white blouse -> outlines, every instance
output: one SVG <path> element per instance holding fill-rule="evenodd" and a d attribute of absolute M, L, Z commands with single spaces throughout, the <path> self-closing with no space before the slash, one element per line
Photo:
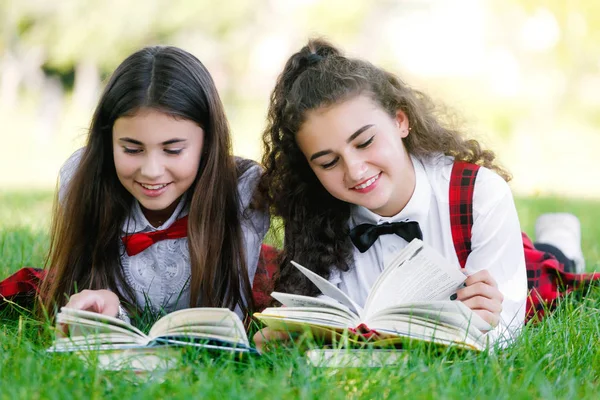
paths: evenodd
<path fill-rule="evenodd" d="M 189 307 L 190 301 L 190 288 L 191 268 L 187 238 L 167 239 L 155 243 L 143 251 L 133 256 L 128 256 L 121 241 L 121 263 L 126 281 L 134 291 L 136 304 L 142 309 L 148 307 L 154 312 L 170 312 Z M 238 179 L 238 189 L 240 200 L 242 234 L 244 241 L 249 280 L 252 284 L 256 270 L 262 242 L 269 228 L 270 220 L 267 212 L 248 209 L 255 188 L 261 173 L 261 168 L 257 165 L 253 165 Z M 163 224 L 155 229 L 145 217 L 137 200 L 133 201 L 130 214 L 122 226 L 122 235 L 167 229 L 177 220 L 187 215 L 189 211 L 185 205 L 185 194 L 170 218 Z M 81 159 L 83 149 L 78 149 L 64 164 L 60 172 L 59 199 L 63 198 L 67 187 Z M 241 318 L 243 316 L 239 307 L 235 310 Z"/>
<path fill-rule="evenodd" d="M 511 192 L 506 182 L 491 170 L 481 167 L 476 179 L 473 197 L 472 251 L 468 257 L 465 269 L 469 275 L 486 268 L 495 280 L 504 298 L 500 324 L 488 334 L 492 342 L 504 345 L 517 335 L 524 323 L 527 283 L 523 246 L 519 221 Z M 437 250 L 450 262 L 460 268 L 451 233 L 449 209 L 449 184 L 453 162 L 452 158 L 439 156 L 424 161 L 411 156 L 416 175 L 416 185 L 412 197 L 401 212 L 391 217 L 382 217 L 361 206 L 354 206 L 349 223 L 350 228 L 363 223 L 379 224 L 385 222 L 396 222 L 410 220 L 419 222 L 423 235 L 423 241 Z M 353 248 L 354 264 L 346 273 L 334 268 L 329 279 L 361 306 L 365 303 L 369 290 L 389 260 L 409 243 L 397 235 L 382 235 L 364 254 Z"/>

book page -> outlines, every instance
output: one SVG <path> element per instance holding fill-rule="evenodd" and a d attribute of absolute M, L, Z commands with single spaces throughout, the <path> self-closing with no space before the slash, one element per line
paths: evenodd
<path fill-rule="evenodd" d="M 70 333 L 76 336 L 84 334 L 93 334 L 95 330 L 99 333 L 107 333 L 114 332 L 120 334 L 126 334 L 134 338 L 140 343 L 149 339 L 146 335 L 134 326 L 116 318 L 93 312 L 62 307 L 60 312 L 57 314 L 56 319 L 57 324 L 61 324 L 68 325 Z"/>
<path fill-rule="evenodd" d="M 175 337 L 167 337 L 158 337 L 150 343 L 150 345 L 163 346 L 161 345 L 172 346 L 188 346 L 201 348 L 213 351 L 224 351 L 241 354 L 259 354 L 257 350 L 252 347 L 248 344 L 237 342 L 232 342 L 229 340 L 223 340 L 212 338 L 196 341 L 194 337 L 188 339 L 192 340 L 181 340 L 181 338 Z"/>
<path fill-rule="evenodd" d="M 277 292 L 272 292 L 271 296 L 278 301 L 285 307 L 312 307 L 333 308 L 344 312 L 356 318 L 359 317 L 346 306 L 328 297 L 315 297 L 300 295 Z"/>
<path fill-rule="evenodd" d="M 105 333 L 91 334 L 84 336 L 76 336 L 57 338 L 47 350 L 49 352 L 67 352 L 81 350 L 95 350 L 103 348 L 107 346 L 111 347 L 120 346 L 130 347 L 133 346 L 137 347 L 146 345 L 133 340 L 130 336 L 111 332 L 112 333 Z"/>
<path fill-rule="evenodd" d="M 310 307 L 276 307 L 272 308 L 267 308 L 260 313 L 255 313 L 254 316 L 260 320 L 263 315 L 276 316 L 286 320 L 304 321 L 308 324 L 329 325 L 337 327 L 352 328 L 360 324 L 360 320 L 352 313 L 348 313 L 334 308 Z"/>
<path fill-rule="evenodd" d="M 381 321 L 371 328 L 377 331 L 380 335 L 381 340 L 386 340 L 395 336 L 446 345 L 452 345 L 479 350 L 483 350 L 487 343 L 483 334 L 476 338 L 470 335 L 465 330 L 460 329 L 444 324 L 432 323 L 427 320 L 422 320 L 417 317 L 409 318 L 405 319 L 400 318 L 391 320 Z"/>
<path fill-rule="evenodd" d="M 161 336 L 168 336 L 173 334 L 181 337 L 186 327 L 189 328 L 190 336 L 197 337 L 201 336 L 201 332 L 205 326 L 207 337 L 212 335 L 213 330 L 210 327 L 221 327 L 220 332 L 223 337 L 227 337 L 232 342 L 239 342 L 249 346 L 248 339 L 242 322 L 236 314 L 230 310 L 225 308 L 190 308 L 176 311 L 165 316 L 158 320 L 150 330 L 149 337 L 154 338 Z"/>
<path fill-rule="evenodd" d="M 365 314 L 371 315 L 383 309 L 404 303 L 443 300 L 448 300 L 466 280 L 466 276 L 457 267 L 452 265 L 447 261 L 436 251 L 420 241 L 421 248 L 413 252 L 407 260 L 394 260 L 399 263 L 386 268 L 374 285 L 365 305 Z"/>
<path fill-rule="evenodd" d="M 420 240 L 414 239 L 403 249 L 399 251 L 393 259 L 385 265 L 383 271 L 371 287 L 369 295 L 365 303 L 365 309 L 370 302 L 370 298 L 378 291 L 378 287 L 387 281 L 387 276 L 392 273 L 397 269 L 402 268 L 404 262 L 410 259 L 423 249 L 424 243 Z"/>
<path fill-rule="evenodd" d="M 396 256 L 386 265 L 384 266 L 384 270 L 391 268 L 397 268 L 400 264 L 406 260 L 410 259 L 413 255 L 421 250 L 425 246 L 424 242 L 418 239 L 413 239 L 406 247 L 401 250 L 397 252 Z"/>
<path fill-rule="evenodd" d="M 159 341 L 171 340 L 195 342 L 212 341 L 217 341 L 230 344 L 231 345 L 237 345 L 250 346 L 244 339 L 232 335 L 231 327 L 216 326 L 210 325 L 189 325 L 173 329 L 169 329 L 169 333 L 155 337 L 153 341 L 161 340 Z"/>
<path fill-rule="evenodd" d="M 314 323 L 307 323 L 306 321 L 302 320 L 283 318 L 279 316 L 257 313 L 256 316 L 266 325 L 272 329 L 277 331 L 306 333 L 310 331 L 313 337 L 323 339 L 329 341 L 333 338 L 339 338 L 347 329 L 347 327 L 341 325 L 336 327 L 326 323 L 321 324 L 316 322 Z"/>
<path fill-rule="evenodd" d="M 366 325 L 373 326 L 393 320 L 415 320 L 420 319 L 436 324 L 443 324 L 452 326 L 465 331 L 474 338 L 479 338 L 483 335 L 483 331 L 493 328 L 478 315 L 471 310 L 463 302 L 446 300 L 447 301 L 441 301 L 410 303 L 403 305 L 385 309 L 371 316 Z"/>
<path fill-rule="evenodd" d="M 325 279 L 304 267 L 294 261 L 290 262 L 298 269 L 313 283 L 320 289 L 323 294 L 333 299 L 338 301 L 349 308 L 353 313 L 360 315 L 362 314 L 362 308 L 357 304 L 338 288 Z"/>

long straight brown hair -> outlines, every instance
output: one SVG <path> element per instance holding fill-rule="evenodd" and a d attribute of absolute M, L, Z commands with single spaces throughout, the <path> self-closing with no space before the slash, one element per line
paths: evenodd
<path fill-rule="evenodd" d="M 49 274 L 42 287 L 41 298 L 45 312 L 53 316 L 58 307 L 65 304 L 71 294 L 84 289 L 109 289 L 117 293 L 121 300 L 136 308 L 134 292 L 124 278 L 119 244 L 123 225 L 135 200 L 119 182 L 114 165 L 112 142 L 112 127 L 119 117 L 132 115 L 142 108 L 153 108 L 177 118 L 195 121 L 204 131 L 204 143 L 197 175 L 186 196 L 189 204 L 188 239 L 191 267 L 190 291 L 191 295 L 190 306 L 227 307 L 233 309 L 238 306 L 246 313 L 252 304 L 251 289 L 247 271 L 241 227 L 237 178 L 248 165 L 244 163 L 237 164 L 231 153 L 231 141 L 229 128 L 221 101 L 209 72 L 195 56 L 175 47 L 156 46 L 145 48 L 129 56 L 115 71 L 108 82 L 93 116 L 87 140 L 80 162 L 64 194 L 55 200 L 53 220 L 50 235 L 50 247 L 46 262 Z"/>

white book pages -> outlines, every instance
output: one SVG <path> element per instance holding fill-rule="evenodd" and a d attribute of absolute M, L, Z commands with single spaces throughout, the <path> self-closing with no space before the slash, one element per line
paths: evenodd
<path fill-rule="evenodd" d="M 409 246 L 416 242 L 421 244 L 420 248 L 410 254 L 409 259 L 390 266 L 384 270 L 373 287 L 365 305 L 365 318 L 379 311 L 399 304 L 417 301 L 427 301 L 448 300 L 465 281 L 467 277 L 457 267 L 452 265 L 434 250 L 416 239 Z"/>
<path fill-rule="evenodd" d="M 320 297 L 315 297 L 277 292 L 272 292 L 271 296 L 278 301 L 285 307 L 311 307 L 334 308 L 342 311 L 348 314 L 351 314 L 358 318 L 358 316 L 349 308 L 343 304 L 329 297 L 322 296 Z"/>
<path fill-rule="evenodd" d="M 211 325 L 230 328 L 231 336 L 236 337 L 245 337 L 245 330 L 243 324 L 237 315 L 229 309 L 219 308 L 189 308 L 176 311 L 165 316 L 158 320 L 150 330 L 149 335 L 152 338 L 167 334 L 169 334 L 170 330 L 188 326 L 201 325 Z"/>
<path fill-rule="evenodd" d="M 57 320 L 65 321 L 67 323 L 78 321 L 83 321 L 81 322 L 89 321 L 90 325 L 107 325 L 111 327 L 119 327 L 134 334 L 142 337 L 146 337 L 145 334 L 135 327 L 119 319 L 105 315 L 93 312 L 82 310 L 62 307 L 60 312 L 57 316 Z M 93 323 L 97 321 L 97 324 Z"/>
<path fill-rule="evenodd" d="M 464 328 L 471 327 L 475 328 L 480 331 L 486 331 L 492 329 L 492 326 L 471 310 L 463 302 L 446 300 L 446 301 L 421 302 L 407 303 L 388 308 L 371 315 L 366 322 L 368 324 L 378 320 L 384 320 L 392 317 L 397 314 L 406 315 L 427 316 L 434 321 L 437 315 L 447 315 L 451 316 L 453 324 Z M 439 322 L 449 322 L 441 318 Z"/>
<path fill-rule="evenodd" d="M 256 314 L 260 318 L 267 315 L 288 319 L 293 319 L 306 322 L 307 323 L 314 323 L 325 324 L 330 323 L 343 326 L 345 328 L 352 328 L 360 324 L 360 321 L 355 314 L 346 312 L 335 308 L 307 307 L 275 307 L 265 309 L 262 313 Z"/>
<path fill-rule="evenodd" d="M 357 304 L 338 288 L 325 279 L 299 264 L 294 261 L 291 261 L 292 265 L 299 269 L 304 275 L 320 289 L 323 294 L 345 305 L 356 314 L 360 316 L 362 313 L 362 308 Z"/>

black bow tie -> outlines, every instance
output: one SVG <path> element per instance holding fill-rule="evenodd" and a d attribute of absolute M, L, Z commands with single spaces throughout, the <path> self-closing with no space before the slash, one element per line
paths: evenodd
<path fill-rule="evenodd" d="M 366 252 L 378 238 L 380 235 L 387 234 L 395 234 L 410 242 L 415 238 L 422 239 L 423 237 L 419 224 L 415 221 L 385 223 L 378 225 L 366 224 L 361 224 L 353 228 L 350 232 L 350 237 L 355 247 L 362 253 Z"/>

